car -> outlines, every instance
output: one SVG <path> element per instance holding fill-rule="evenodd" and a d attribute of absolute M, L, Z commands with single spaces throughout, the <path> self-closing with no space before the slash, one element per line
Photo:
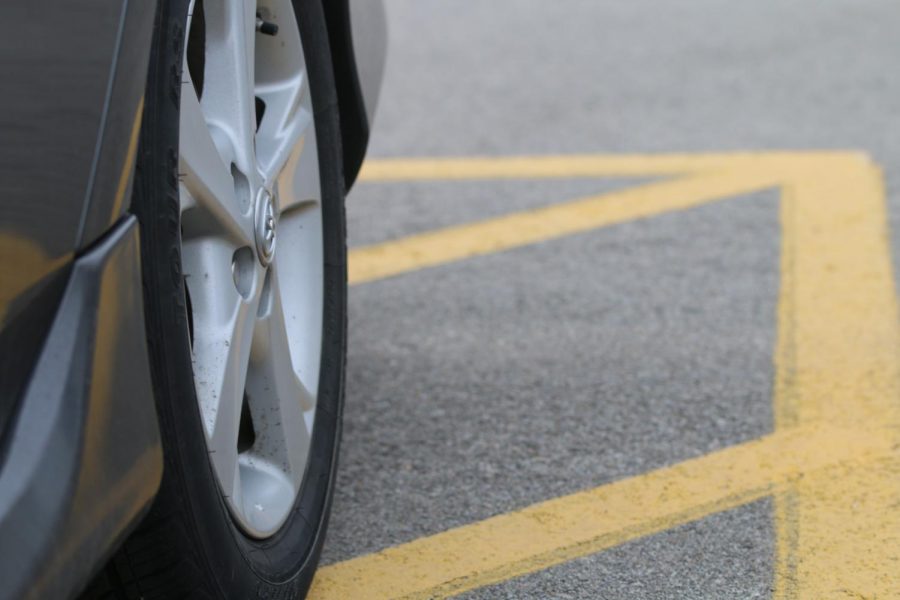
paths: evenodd
<path fill-rule="evenodd" d="M 10 0 L 0 6 L 3 90 L 0 104 L 0 598 L 301 598 L 310 586 L 324 539 L 335 478 L 343 406 L 347 307 L 347 258 L 343 202 L 365 155 L 385 59 L 386 33 L 383 5 L 375 0 Z"/>

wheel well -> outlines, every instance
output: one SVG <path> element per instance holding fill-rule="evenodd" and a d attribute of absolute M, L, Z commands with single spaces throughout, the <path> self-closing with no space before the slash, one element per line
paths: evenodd
<path fill-rule="evenodd" d="M 352 40 L 348 0 L 323 0 L 338 99 L 345 186 L 348 191 L 355 180 L 363 161 L 369 137 L 369 125 L 359 81 Z"/>

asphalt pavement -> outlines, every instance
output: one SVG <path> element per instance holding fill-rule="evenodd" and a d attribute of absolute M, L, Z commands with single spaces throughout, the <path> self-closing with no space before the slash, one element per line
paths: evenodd
<path fill-rule="evenodd" d="M 323 564 L 333 566 L 444 532 L 752 442 L 774 432 L 780 293 L 784 251 L 778 188 L 734 194 L 695 206 L 403 272 L 351 286 L 347 398 L 340 470 Z M 893 0 L 724 2 L 475 0 L 386 0 L 390 41 L 387 71 L 368 157 L 377 161 L 402 158 L 676 154 L 842 150 L 863 151 L 884 171 L 890 225 L 900 227 L 900 81 L 898 77 L 900 4 Z M 739 598 L 806 597 L 800 588 L 779 587 L 775 497 L 764 493 L 672 524 L 629 533 L 603 547 L 457 588 L 465 598 Z M 517 177 L 378 181 L 363 177 L 347 199 L 350 245 L 353 250 L 597 195 L 612 194 L 661 180 L 659 173 L 539 178 L 524 172 Z M 895 235 L 891 247 L 895 266 L 900 246 Z"/>

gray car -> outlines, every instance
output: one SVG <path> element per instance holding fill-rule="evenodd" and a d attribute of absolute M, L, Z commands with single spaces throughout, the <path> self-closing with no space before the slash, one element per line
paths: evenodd
<path fill-rule="evenodd" d="M 310 586 L 324 538 L 335 477 L 343 401 L 346 339 L 347 258 L 343 202 L 364 158 L 384 62 L 386 35 L 382 5 L 375 0 L 6 0 L 0 9 L 0 269 L 0 598 L 300 598 Z"/>

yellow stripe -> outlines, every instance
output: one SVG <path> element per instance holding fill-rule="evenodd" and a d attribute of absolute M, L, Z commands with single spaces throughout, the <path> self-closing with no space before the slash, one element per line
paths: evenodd
<path fill-rule="evenodd" d="M 881 461 L 830 476 L 810 475 L 777 499 L 778 564 L 776 574 L 776 598 L 900 598 L 900 353 L 900 328 L 890 260 L 883 190 L 879 173 L 865 160 L 845 160 L 817 168 L 795 166 L 782 198 L 783 247 L 775 403 L 777 428 L 822 421 L 874 432 L 890 431 L 893 451 Z"/>
<path fill-rule="evenodd" d="M 782 218 L 784 233 L 775 398 L 776 434 L 661 470 L 544 503 L 321 569 L 314 584 L 313 598 L 434 597 L 464 591 L 550 566 L 774 493 L 777 499 L 778 562 L 775 583 L 777 597 L 900 597 L 900 372 L 900 328 L 888 251 L 883 193 L 878 173 L 862 156 L 849 153 L 741 157 L 728 167 L 711 160 L 703 165 L 715 172 L 647 186 L 357 250 L 351 254 L 351 281 L 356 283 L 683 208 L 785 182 Z M 513 166 L 474 169 L 462 163 L 443 173 L 447 178 L 513 176 Z M 377 176 L 385 180 L 424 177 L 433 168 L 403 171 L 398 163 Z M 544 170 L 548 177 L 560 166 Z"/>
<path fill-rule="evenodd" d="M 786 164 L 812 159 L 817 160 L 834 157 L 839 159 L 851 153 L 844 152 L 818 152 L 814 154 L 791 152 L 734 152 L 736 153 L 692 154 L 608 155 L 602 154 L 499 157 L 466 157 L 369 159 L 364 163 L 359 176 L 360 181 L 378 182 L 428 180 L 523 179 L 547 178 L 680 176 L 698 173 L 710 173 L 722 170 L 736 171 L 756 168 L 773 163 Z"/>
<path fill-rule="evenodd" d="M 809 428 L 785 431 L 652 472 L 546 502 L 320 569 L 316 576 L 310 598 L 316 600 L 442 597 L 512 578 L 608 548 L 637 537 L 665 530 L 706 515 L 738 506 L 767 495 L 802 474 L 861 465 L 884 454 L 889 449 L 884 436 L 838 429 Z"/>
<path fill-rule="evenodd" d="M 349 282 L 357 284 L 476 256 L 494 253 L 585 231 L 700 205 L 726 197 L 774 186 L 779 182 L 762 171 L 747 169 L 739 171 L 685 178 L 646 185 L 483 221 L 412 236 L 398 240 L 352 250 L 349 262 Z"/>

